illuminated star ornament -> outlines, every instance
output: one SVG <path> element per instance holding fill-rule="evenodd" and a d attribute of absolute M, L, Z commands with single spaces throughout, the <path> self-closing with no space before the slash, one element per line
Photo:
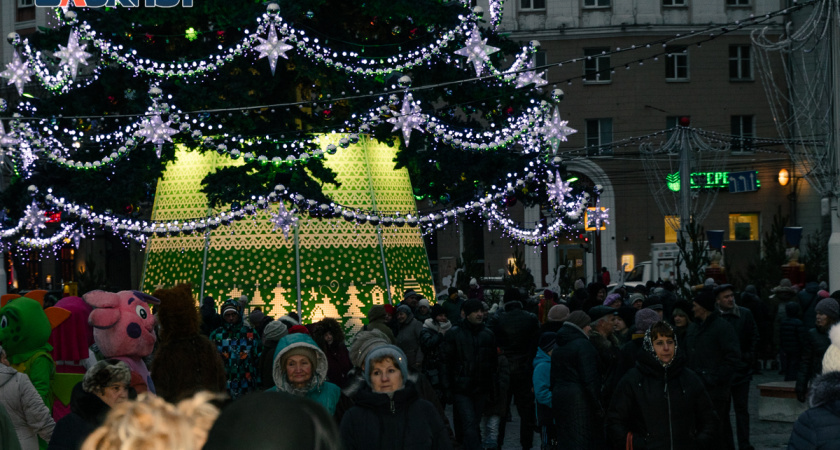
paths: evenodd
<path fill-rule="evenodd" d="M 467 62 L 473 62 L 476 71 L 476 75 L 481 75 L 484 69 L 484 65 L 489 61 L 489 56 L 500 49 L 492 46 L 486 45 L 487 39 L 482 39 L 477 27 L 474 27 L 465 43 L 465 47 L 453 52 L 458 55 L 467 57 Z"/>
<path fill-rule="evenodd" d="M 180 131 L 169 127 L 171 121 L 163 122 L 160 116 L 156 114 L 150 118 L 144 119 L 139 130 L 134 134 L 144 137 L 146 141 L 157 145 L 157 157 L 161 157 L 162 144 L 165 142 L 173 142 L 171 136 L 176 134 Z"/>
<path fill-rule="evenodd" d="M 549 82 L 543 78 L 545 76 L 545 72 L 538 73 L 534 70 L 530 70 L 525 72 L 519 73 L 516 79 L 516 88 L 521 88 L 528 85 L 533 83 L 536 87 L 540 87 L 545 85 Z M 528 65 L 527 69 L 533 69 L 535 65 L 532 60 Z"/>
<path fill-rule="evenodd" d="M 549 199 L 559 205 L 561 205 L 565 197 L 571 197 L 571 182 L 564 182 L 561 178 L 559 172 L 555 172 L 554 182 L 550 184 L 549 183 L 547 191 Z"/>
<path fill-rule="evenodd" d="M 260 51 L 259 59 L 267 57 L 269 61 L 272 75 L 274 75 L 278 57 L 288 58 L 285 54 L 285 52 L 291 50 L 293 46 L 286 44 L 285 39 L 278 39 L 274 26 L 270 26 L 268 38 L 256 38 L 262 43 L 254 47 L 254 49 Z"/>
<path fill-rule="evenodd" d="M 0 150 L 4 147 L 11 147 L 17 144 L 18 140 L 12 132 L 6 133 L 4 127 L 3 123 L 4 122 L 0 121 Z M 2 155 L 2 151 L 0 151 L 0 155 Z"/>
<path fill-rule="evenodd" d="M 65 238 L 65 242 L 68 243 L 72 241 L 75 247 L 78 249 L 82 238 L 87 238 L 83 231 L 79 230 L 74 230 L 70 232 L 67 238 Z"/>
<path fill-rule="evenodd" d="M 40 230 L 46 228 L 46 221 L 47 219 L 45 213 L 36 204 L 32 203 L 27 209 L 23 219 L 26 224 L 25 228 L 32 231 L 37 238 L 40 234 Z"/>
<path fill-rule="evenodd" d="M 600 207 L 600 198 L 599 198 L 594 209 L 595 210 L 590 209 L 587 214 L 588 221 L 587 226 L 595 227 L 595 230 L 599 232 L 604 225 L 609 225 L 609 213 L 608 215 L 609 208 Z"/>
<path fill-rule="evenodd" d="M 66 47 L 59 44 L 59 51 L 54 53 L 54 56 L 60 59 L 62 64 L 68 67 L 74 80 L 78 71 L 79 64 L 88 65 L 86 59 L 92 55 L 84 51 L 87 46 L 87 42 L 80 47 L 78 34 L 76 32 L 72 32 L 69 37 L 68 44 Z"/>
<path fill-rule="evenodd" d="M 0 72 L 0 76 L 9 80 L 7 84 L 14 84 L 16 87 L 19 95 L 23 95 L 23 90 L 25 83 L 29 82 L 33 73 L 33 72 L 26 63 L 22 61 L 18 53 L 14 51 L 12 61 L 6 65 L 6 70 Z"/>
<path fill-rule="evenodd" d="M 561 142 L 567 141 L 567 136 L 578 131 L 567 126 L 568 121 L 561 120 L 558 107 L 555 107 L 553 111 L 551 119 L 545 122 L 545 124 L 541 127 L 540 132 L 552 148 L 554 154 L 556 154 L 560 143 Z"/>
<path fill-rule="evenodd" d="M 282 202 L 280 202 L 278 212 L 272 215 L 271 220 L 274 227 L 274 231 L 280 230 L 284 233 L 284 238 L 288 239 L 288 235 L 291 228 L 293 226 L 297 223 L 297 218 L 293 212 L 288 211 Z"/>
<path fill-rule="evenodd" d="M 392 118 L 387 119 L 387 122 L 394 124 L 392 131 L 402 130 L 406 146 L 408 146 L 411 133 L 414 128 L 422 132 L 423 130 L 420 126 L 422 119 L 419 106 L 414 101 L 411 93 L 407 93 L 404 98 L 399 114 Z"/>

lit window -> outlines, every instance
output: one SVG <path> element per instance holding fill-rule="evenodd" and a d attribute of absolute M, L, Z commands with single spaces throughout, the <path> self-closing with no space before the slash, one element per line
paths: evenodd
<path fill-rule="evenodd" d="M 584 56 L 586 57 L 584 61 L 584 83 L 609 83 L 611 79 L 610 55 L 608 54 L 610 50 L 608 47 L 598 48 L 588 48 L 584 49 Z"/>
<path fill-rule="evenodd" d="M 729 76 L 731 80 L 745 81 L 749 81 L 753 80 L 751 56 L 749 45 L 731 45 L 729 48 Z"/>
<path fill-rule="evenodd" d="M 675 215 L 666 215 L 664 223 L 665 237 L 664 243 L 676 243 L 678 239 L 678 233 L 679 232 L 675 231 L 680 229 L 680 217 Z"/>
<path fill-rule="evenodd" d="M 634 255 L 632 254 L 623 254 L 621 257 L 621 262 L 625 272 L 629 272 L 631 270 L 635 267 L 635 262 Z"/>
<path fill-rule="evenodd" d="M 729 240 L 759 240 L 759 213 L 733 213 L 729 215 Z"/>
<path fill-rule="evenodd" d="M 591 157 L 594 156 L 613 156 L 613 150 L 611 146 L 612 139 L 612 118 L 602 118 L 598 119 L 585 119 L 586 133 L 586 137 L 587 155 Z"/>
<path fill-rule="evenodd" d="M 688 52 L 686 47 L 669 47 L 667 50 L 667 55 L 665 59 L 666 69 L 666 81 L 688 81 L 689 77 L 689 59 Z"/>

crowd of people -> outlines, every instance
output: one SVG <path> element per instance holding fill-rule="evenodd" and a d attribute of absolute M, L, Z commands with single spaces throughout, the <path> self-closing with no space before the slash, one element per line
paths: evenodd
<path fill-rule="evenodd" d="M 789 448 L 840 447 L 840 328 L 831 328 L 840 318 L 840 292 L 831 295 L 814 282 L 799 289 L 785 279 L 763 299 L 752 285 L 737 293 L 735 287 L 708 280 L 684 300 L 669 283 L 618 289 L 608 294 L 604 284 L 578 282 L 566 297 L 546 289 L 537 299 L 515 288 L 505 289 L 502 301 L 488 303 L 476 279 L 466 294 L 452 287 L 433 303 L 409 289 L 397 305 L 372 305 L 363 330 L 348 338 L 336 317 L 304 324 L 294 312 L 275 319 L 243 298 L 225 300 L 219 309 L 208 296 L 197 310 L 188 284 L 149 294 L 132 291 L 110 293 L 99 291 L 62 299 L 53 307 L 43 308 L 43 292 L 4 296 L 0 310 L 0 449 L 276 448 L 280 440 L 295 448 L 332 449 L 493 449 L 508 448 L 577 449 L 751 448 L 748 386 L 755 371 L 776 370 L 795 383 L 798 399 L 812 406 L 794 426 Z M 519 416 L 518 444 L 504 446 L 512 406 Z M 451 422 L 444 408 L 452 404 Z M 735 431 L 729 421 L 734 409 Z"/>

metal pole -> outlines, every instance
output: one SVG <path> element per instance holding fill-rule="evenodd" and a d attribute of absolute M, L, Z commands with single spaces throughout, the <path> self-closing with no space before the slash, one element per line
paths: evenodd
<path fill-rule="evenodd" d="M 690 149 L 688 139 L 688 130 L 684 127 L 678 127 L 678 133 L 680 133 L 680 140 L 681 144 L 680 153 L 680 195 L 681 199 L 680 218 L 680 223 L 681 233 L 684 239 L 687 239 L 687 232 L 690 220 L 691 202 L 690 198 L 691 180 L 691 172 Z"/>
<path fill-rule="evenodd" d="M 299 222 L 301 221 L 296 221 L 295 224 L 294 235 L 295 257 L 296 276 L 297 290 L 297 309 L 298 317 L 302 319 L 302 309 L 301 286 L 301 278 L 300 257 L 299 234 Z"/>
<path fill-rule="evenodd" d="M 211 230 L 208 226 L 205 229 L 205 238 L 203 256 L 202 270 L 201 281 L 200 289 L 199 302 L 203 301 L 205 289 L 207 262 L 208 255 Z M 211 215 L 213 209 L 208 209 L 207 218 Z"/>
<path fill-rule="evenodd" d="M 840 33 L 837 29 L 838 23 L 837 8 L 831 8 L 831 22 L 829 26 L 831 34 L 831 75 L 830 79 L 832 84 L 832 139 L 829 144 L 833 147 L 829 150 L 834 152 L 835 158 L 831 176 L 833 177 L 832 184 L 836 184 L 839 170 L 837 164 L 840 159 L 840 146 L 838 146 L 838 138 L 840 138 L 840 90 L 838 86 L 838 76 L 840 76 L 840 58 L 838 58 L 840 51 Z M 838 198 L 835 194 L 830 196 L 830 205 L 831 235 L 828 243 L 829 283 L 830 290 L 836 290 L 840 285 L 840 219 L 838 205 Z"/>
<path fill-rule="evenodd" d="M 390 286 L 390 282 L 387 269 L 387 262 L 383 242 L 381 225 L 379 223 L 376 227 L 376 231 L 382 264 L 385 283 L 385 287 L 389 304 L 393 304 L 393 301 Z M 364 140 L 363 149 L 365 160 L 365 165 L 367 173 L 368 186 L 371 200 L 372 212 L 379 214 L 376 202 L 376 194 L 372 184 L 372 174 L 370 170 L 370 162 L 368 156 L 368 142 L 369 138 L 367 135 Z M 380 214 L 380 220 L 382 219 Z"/>

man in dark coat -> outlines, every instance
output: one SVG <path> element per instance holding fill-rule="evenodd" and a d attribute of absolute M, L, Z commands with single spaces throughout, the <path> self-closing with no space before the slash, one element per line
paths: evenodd
<path fill-rule="evenodd" d="M 460 298 L 457 287 L 450 287 L 445 301 L 443 302 L 437 302 L 443 306 L 443 307 L 448 320 L 454 325 L 458 325 L 461 320 L 461 311 L 464 302 Z"/>
<path fill-rule="evenodd" d="M 590 309 L 589 314 L 592 321 L 589 333 L 589 338 L 599 355 L 599 371 L 601 375 L 601 402 L 605 407 L 609 405 L 612 393 L 619 380 L 617 376 L 620 356 L 620 346 L 614 332 L 618 317 L 618 309 L 601 305 Z"/>
<path fill-rule="evenodd" d="M 734 328 L 739 341 L 741 356 L 733 377 L 731 389 L 731 399 L 736 418 L 736 433 L 739 450 L 749 450 L 753 448 L 750 442 L 748 401 L 750 384 L 755 363 L 759 337 L 758 329 L 750 310 L 744 307 L 736 305 L 733 287 L 727 283 L 719 286 L 714 290 L 718 309 L 721 318 L 727 321 Z M 731 428 L 731 424 L 724 422 L 722 426 Z"/>
<path fill-rule="evenodd" d="M 456 433 L 456 438 L 465 450 L 481 449 L 481 435 L 479 427 L 487 398 L 492 396 L 494 389 L 493 382 L 498 363 L 496 339 L 493 332 L 483 324 L 485 315 L 480 301 L 473 299 L 463 302 L 461 313 L 462 320 L 458 326 L 454 327 L 445 334 L 443 347 L 444 371 L 444 388 L 451 396 L 453 405 Z"/>
<path fill-rule="evenodd" d="M 557 426 L 557 438 L 564 448 L 579 450 L 600 450 L 606 447 L 603 424 L 604 408 L 600 401 L 601 379 L 598 364 L 598 353 L 588 338 L 591 320 L 589 316 L 581 311 L 573 311 L 557 334 L 555 347 L 551 356 L 551 379 L 552 398 L 560 401 L 552 401 L 552 410 Z"/>
<path fill-rule="evenodd" d="M 222 320 L 220 314 L 217 312 L 214 299 L 209 296 L 205 296 L 200 307 L 201 319 L 201 333 L 206 336 L 209 336 L 214 330 L 222 325 Z"/>
<path fill-rule="evenodd" d="M 731 426 L 725 426 L 729 415 L 732 378 L 741 359 L 738 339 L 734 329 L 730 324 L 721 318 L 715 307 L 716 300 L 713 291 L 709 289 L 703 289 L 694 298 L 693 310 L 695 319 L 699 321 L 690 325 L 686 335 L 686 343 L 689 359 L 689 367 L 700 376 L 709 394 L 718 416 L 722 419 L 721 440 L 722 448 L 734 450 L 734 444 Z"/>
<path fill-rule="evenodd" d="M 488 324 L 495 335 L 498 344 L 508 361 L 510 368 L 510 385 L 504 405 L 508 405 L 514 399 L 520 418 L 520 442 L 523 449 L 531 448 L 533 441 L 533 434 L 536 426 L 535 407 L 535 398 L 533 390 L 533 359 L 536 353 L 537 334 L 540 327 L 539 321 L 535 315 L 523 310 L 519 290 L 506 290 L 504 300 L 504 311 Z M 500 424 L 498 441 L 500 449 L 504 441 L 506 423 L 503 419 Z"/>

